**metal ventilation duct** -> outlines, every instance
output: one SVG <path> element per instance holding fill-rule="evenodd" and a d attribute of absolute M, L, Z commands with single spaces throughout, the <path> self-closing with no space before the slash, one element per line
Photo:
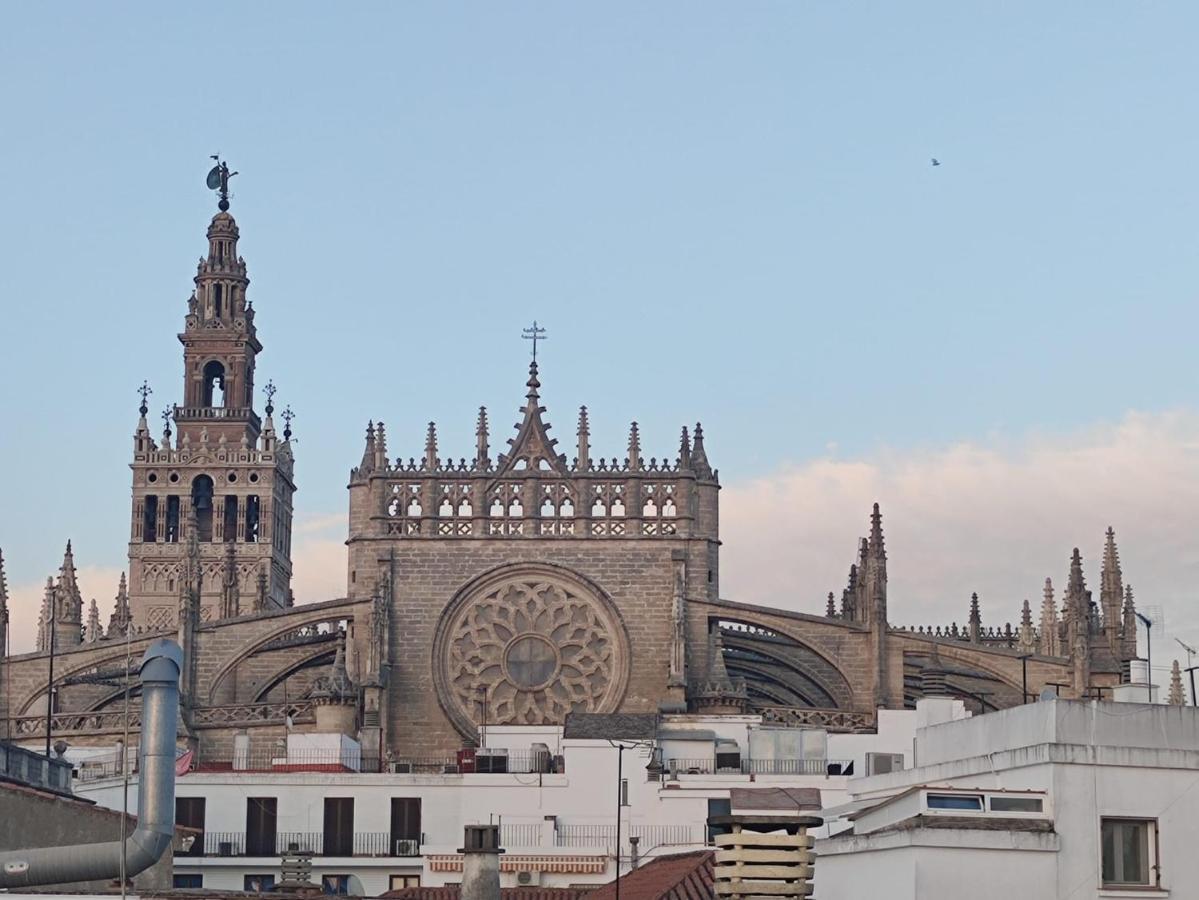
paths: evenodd
<path fill-rule="evenodd" d="M 178 705 L 178 683 L 184 656 L 178 644 L 168 639 L 157 639 L 147 648 L 140 667 L 143 701 L 142 726 L 139 754 L 140 785 L 136 829 L 127 839 L 126 874 L 131 877 L 147 869 L 160 858 L 173 839 L 175 811 L 175 751 Z M 119 877 L 123 847 L 120 841 L 47 848 L 27 849 L 0 853 L 0 888 L 9 888 L 115 879 Z"/>

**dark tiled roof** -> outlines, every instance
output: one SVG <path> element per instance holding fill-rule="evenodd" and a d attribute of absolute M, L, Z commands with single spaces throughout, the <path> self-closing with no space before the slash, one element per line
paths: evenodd
<path fill-rule="evenodd" d="M 623 900 L 710 900 L 714 895 L 714 851 L 704 850 L 675 855 L 656 857 L 620 879 L 620 895 Z M 586 900 L 612 900 L 616 897 L 615 882 L 610 883 L 586 895 Z"/>
<path fill-rule="evenodd" d="M 578 900 L 584 892 L 574 889 L 562 888 L 514 887 L 501 889 L 501 897 L 505 900 Z M 459 900 L 460 888 L 456 886 L 436 887 L 422 887 L 418 886 L 389 891 L 378 896 L 392 900 Z"/>
<path fill-rule="evenodd" d="M 605 714 L 572 712 L 567 715 L 564 727 L 564 738 L 589 739 L 650 739 L 655 738 L 659 716 L 655 713 L 623 713 Z"/>
<path fill-rule="evenodd" d="M 731 808 L 735 814 L 737 810 L 770 810 L 787 811 L 818 810 L 823 807 L 819 788 L 778 788 L 730 788 Z"/>

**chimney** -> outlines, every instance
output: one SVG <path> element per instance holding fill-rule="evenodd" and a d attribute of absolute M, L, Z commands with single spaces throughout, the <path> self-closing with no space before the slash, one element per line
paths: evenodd
<path fill-rule="evenodd" d="M 745 900 L 760 896 L 805 898 L 812 893 L 813 866 L 815 861 L 814 838 L 806 832 L 823 824 L 823 818 L 797 812 L 784 815 L 727 815 L 709 816 L 708 823 L 717 850 L 714 874 L 716 895 L 729 900 Z"/>
<path fill-rule="evenodd" d="M 459 851 L 463 856 L 463 873 L 459 900 L 500 900 L 499 855 L 504 852 L 499 846 L 499 825 L 465 825 L 464 846 Z"/>

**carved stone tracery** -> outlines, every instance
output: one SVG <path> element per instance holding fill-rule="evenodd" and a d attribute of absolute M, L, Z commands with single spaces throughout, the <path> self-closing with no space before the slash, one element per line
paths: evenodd
<path fill-rule="evenodd" d="M 570 711 L 605 712 L 617 709 L 627 683 L 628 639 L 617 611 L 601 592 L 566 571 L 550 566 L 519 566 L 494 573 L 460 592 L 442 618 L 434 648 L 434 667 L 440 701 L 461 731 L 468 736 L 484 717 L 489 724 L 560 724 Z"/>

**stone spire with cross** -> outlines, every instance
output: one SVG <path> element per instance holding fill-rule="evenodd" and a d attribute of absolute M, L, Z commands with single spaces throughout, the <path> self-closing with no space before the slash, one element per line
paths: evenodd
<path fill-rule="evenodd" d="M 210 186 L 222 200 L 206 231 L 207 251 L 197 265 L 181 334 L 183 391 L 164 416 L 161 444 L 152 440 L 145 422 L 152 392 L 147 382 L 140 389 L 140 416 L 132 465 L 128 590 L 128 612 L 134 628 L 169 628 L 179 625 L 178 573 L 187 568 L 188 544 L 194 539 L 201 566 L 214 575 L 203 581 L 198 611 L 206 622 L 230 612 L 230 600 L 221 574 L 231 551 L 239 573 L 267 570 L 270 607 L 286 607 L 292 570 L 290 551 L 295 484 L 290 415 L 281 441 L 274 432 L 275 386 L 269 382 L 255 395 L 256 371 L 263 349 L 248 296 L 247 266 L 239 251 L 240 231 L 228 208 L 230 170 L 218 159 Z M 258 402 L 265 401 L 265 420 L 260 418 Z"/>

